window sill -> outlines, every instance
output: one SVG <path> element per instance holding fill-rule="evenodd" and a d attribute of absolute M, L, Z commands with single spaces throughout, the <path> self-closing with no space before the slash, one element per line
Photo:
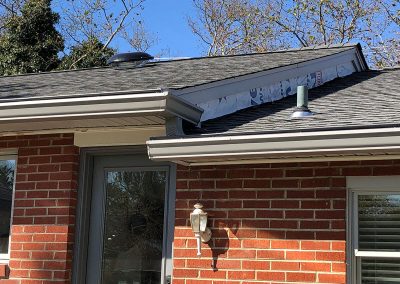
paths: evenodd
<path fill-rule="evenodd" d="M 0 256 L 0 265 L 5 265 L 9 264 L 9 258 L 7 255 L 7 258 L 1 258 Z"/>
<path fill-rule="evenodd" d="M 364 251 L 354 250 L 355 252 L 355 256 L 360 257 L 367 257 L 384 258 L 388 258 L 392 257 L 396 258 L 400 258 L 400 252 L 386 251 Z"/>

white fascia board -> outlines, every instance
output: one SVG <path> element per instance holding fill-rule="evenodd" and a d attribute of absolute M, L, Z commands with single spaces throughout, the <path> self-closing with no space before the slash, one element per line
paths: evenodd
<path fill-rule="evenodd" d="M 246 91 L 252 88 L 255 88 L 272 84 L 291 78 L 299 76 L 304 76 L 310 73 L 341 64 L 352 62 L 358 71 L 366 70 L 366 67 L 360 58 L 357 47 L 355 47 L 336 54 L 298 63 L 292 65 L 288 65 L 234 78 L 219 81 L 198 86 L 186 88 L 181 90 L 173 90 L 174 94 L 194 104 L 199 104 L 205 102 L 222 98 L 242 91 Z"/>
<path fill-rule="evenodd" d="M 134 115 L 138 116 L 143 115 L 156 114 L 167 117 L 176 116 L 198 125 L 203 111 L 198 107 L 165 91 L 166 92 L 142 93 L 113 93 L 80 97 L 35 99 L 29 100 L 0 102 L 0 123 L 19 122 L 27 121 L 68 119 L 85 118 L 95 118 L 110 117 L 126 115 Z"/>
<path fill-rule="evenodd" d="M 157 161 L 171 161 L 188 164 L 212 164 L 217 162 L 234 163 L 235 161 L 269 159 L 288 159 L 318 156 L 333 157 L 340 155 L 363 154 L 377 153 L 381 154 L 392 153 L 399 153 L 400 149 L 400 128 L 389 128 L 385 129 L 346 130 L 336 131 L 321 131 L 297 133 L 246 135 L 215 137 L 171 139 L 147 141 L 148 151 L 150 159 Z"/>

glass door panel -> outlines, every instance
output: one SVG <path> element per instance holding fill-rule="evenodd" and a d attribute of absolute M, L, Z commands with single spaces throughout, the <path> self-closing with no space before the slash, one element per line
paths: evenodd
<path fill-rule="evenodd" d="M 102 263 L 101 269 L 102 277 L 102 283 L 107 284 L 161 284 L 162 253 L 163 249 L 163 234 L 165 194 L 167 183 L 167 171 L 140 171 L 125 169 L 123 170 L 105 170 L 105 209 Z"/>

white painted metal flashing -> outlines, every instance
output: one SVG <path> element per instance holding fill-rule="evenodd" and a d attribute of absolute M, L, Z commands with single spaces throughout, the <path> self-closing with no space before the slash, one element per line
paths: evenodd
<path fill-rule="evenodd" d="M 166 118 L 176 116 L 195 124 L 199 123 L 202 112 L 202 109 L 192 104 L 165 91 L 166 92 L 140 93 L 112 93 L 81 97 L 36 99 L 10 102 L 6 101 L 0 102 L 0 123 L 25 122 L 61 120 L 76 119 L 88 119 L 110 117 L 135 116 L 156 115 Z"/>
<path fill-rule="evenodd" d="M 271 162 L 293 161 L 328 160 L 352 159 L 351 157 L 366 159 L 373 157 L 386 158 L 393 154 L 400 155 L 400 128 L 388 128 L 383 129 L 348 130 L 273 134 L 248 135 L 213 137 L 154 140 L 147 141 L 148 151 L 150 159 L 158 161 L 172 161 L 178 163 L 190 165 L 229 164 L 240 163 Z"/>

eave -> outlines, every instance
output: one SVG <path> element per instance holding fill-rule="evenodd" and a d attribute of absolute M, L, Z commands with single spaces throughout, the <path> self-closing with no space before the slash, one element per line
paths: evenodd
<path fill-rule="evenodd" d="M 75 127 L 81 122 L 91 121 L 94 125 L 102 119 L 124 119 L 138 117 L 153 117 L 156 123 L 159 123 L 166 119 L 173 117 L 178 117 L 195 124 L 199 123 L 202 113 L 202 109 L 184 100 L 173 95 L 167 91 L 149 92 L 133 92 L 125 91 L 123 92 L 105 93 L 74 97 L 42 98 L 23 100 L 0 101 L 0 128 L 3 132 L 22 131 L 27 128 L 32 130 L 51 125 L 51 129 L 65 129 L 66 122 L 70 121 L 71 127 Z M 121 126 L 124 126 L 124 122 L 121 122 Z M 146 126 L 150 124 L 142 124 Z M 32 125 L 31 129 L 28 125 Z"/>
<path fill-rule="evenodd" d="M 149 158 L 156 161 L 170 161 L 191 166 L 202 165 L 260 163 L 272 163 L 294 161 L 361 160 L 400 158 L 400 128 L 385 128 L 383 129 L 343 130 L 335 131 L 323 131 L 288 133 L 207 137 L 170 139 L 154 140 L 147 141 Z"/>

